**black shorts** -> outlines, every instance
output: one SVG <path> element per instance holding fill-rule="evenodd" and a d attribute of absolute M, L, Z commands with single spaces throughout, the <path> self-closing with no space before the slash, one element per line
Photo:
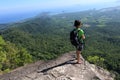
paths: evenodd
<path fill-rule="evenodd" d="M 83 50 L 84 46 L 83 44 L 80 44 L 74 47 L 76 47 L 76 50 L 81 51 Z"/>

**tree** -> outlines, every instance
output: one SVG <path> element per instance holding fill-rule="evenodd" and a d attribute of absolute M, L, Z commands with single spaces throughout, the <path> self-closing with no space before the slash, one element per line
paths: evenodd
<path fill-rule="evenodd" d="M 103 67 L 104 62 L 104 58 L 97 56 L 88 56 L 87 59 L 88 61 L 97 65 Z"/>
<path fill-rule="evenodd" d="M 20 66 L 24 66 L 25 64 L 33 62 L 32 61 L 32 56 L 28 53 L 26 49 L 22 47 L 16 47 L 16 45 L 12 43 L 8 42 L 10 41 L 5 42 L 3 38 L 0 36 L 0 73 L 7 72 L 8 72 L 12 69 L 14 69 Z"/>

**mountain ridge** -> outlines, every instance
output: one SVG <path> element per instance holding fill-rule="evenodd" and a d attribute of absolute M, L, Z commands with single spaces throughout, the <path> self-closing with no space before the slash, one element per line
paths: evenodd
<path fill-rule="evenodd" d="M 18 14 L 18 15 L 12 15 L 12 17 L 9 18 L 9 17 L 7 17 L 5 16 L 5 18 L 4 17 L 0 19 L 1 22 L 0 22 L 1 25 L 3 23 L 3 24 L 9 24 L 9 23 L 20 23 L 35 17 L 39 17 L 39 15 L 37 15 L 37 14 L 35 15 L 35 13 L 32 12 L 32 14 L 31 14 L 32 16 L 30 16 L 30 13 L 29 14 L 27 13 L 27 14 Z M 114 10 L 120 10 L 120 6 L 115 6 L 115 7 L 106 7 L 106 8 L 102 8 L 97 10 L 96 9 L 82 10 L 82 11 L 80 11 L 79 9 L 77 11 L 70 12 L 68 11 L 68 12 L 64 12 L 64 10 L 62 10 L 57 13 L 55 15 L 57 14 L 58 15 L 58 14 L 64 14 L 64 13 L 76 13 L 76 12 L 86 12 L 86 11 L 91 11 L 92 10 L 92 11 L 95 10 L 96 11 L 104 12 L 104 11 L 114 11 Z M 41 16 L 41 14 L 45 14 L 50 12 L 41 12 L 40 15 Z M 52 14 L 51 12 L 50 14 Z M 18 16 L 18 15 L 20 15 Z M 26 16 L 28 16 L 26 17 Z M 19 18 L 17 19 L 17 18 Z M 14 20 L 14 19 L 16 19 Z M 33 14 L 34 14 L 34 15 Z M 53 15 L 54 15 L 54 14 Z M 25 17 L 25 18 L 24 17 Z M 8 21 L 7 21 L 8 20 Z M 15 21 L 16 20 L 16 21 Z"/>
<path fill-rule="evenodd" d="M 106 68 L 114 73 L 119 76 L 120 71 L 119 60 L 120 40 L 119 36 L 120 32 L 120 20 L 119 11 L 112 11 L 100 12 L 96 12 L 96 10 L 90 10 L 92 11 L 81 12 L 75 13 L 54 15 L 46 17 L 42 16 L 37 18 L 31 19 L 24 22 L 12 24 L 6 28 L 10 28 L 8 29 L 2 30 L 1 34 L 5 41 L 8 41 L 14 44 L 18 47 L 22 47 L 25 48 L 35 61 L 38 60 L 48 60 L 53 59 L 66 52 L 71 51 L 74 49 L 72 45 L 70 45 L 69 37 L 69 33 L 74 27 L 73 28 L 73 23 L 75 19 L 80 19 L 83 23 L 83 27 L 81 28 L 85 31 L 86 37 L 86 42 L 85 40 L 86 46 L 85 53 L 83 54 L 87 60 L 88 59 L 90 55 L 91 56 L 93 60 L 97 55 L 98 59 L 95 61 L 90 61 L 92 62 L 105 68 Z M 7 70 L 11 70 L 11 66 L 6 62 L 4 62 L 4 64 L 1 65 L 4 66 L 0 69 L 3 71 Z M 100 57 L 104 59 L 104 61 L 98 61 Z M 89 27 L 85 27 L 85 24 L 89 25 Z M 2 25 L 3 28 L 6 25 Z M 4 54 L 8 55 L 10 54 L 6 53 Z M 4 65 L 5 64 L 7 65 L 7 67 Z M 5 59 L 8 60 L 8 59 L 10 58 Z"/>
<path fill-rule="evenodd" d="M 99 11 L 103 12 L 108 11 L 113 11 L 120 10 L 120 6 L 115 6 L 117 7 L 111 7 L 99 9 Z"/>
<path fill-rule="evenodd" d="M 85 65 L 84 63 L 82 64 L 75 64 L 75 52 L 73 51 L 74 52 L 70 52 L 65 54 L 54 60 L 53 60 L 47 62 L 39 61 L 30 65 L 27 65 L 23 67 L 17 69 L 9 73 L 2 75 L 0 75 L 0 79 L 3 80 L 64 80 L 62 79 L 69 80 L 97 80 L 95 79 L 100 80 L 114 80 L 112 74 L 107 71 L 101 68 L 95 67 L 95 65 L 89 64 L 89 63 L 85 61 Z"/>

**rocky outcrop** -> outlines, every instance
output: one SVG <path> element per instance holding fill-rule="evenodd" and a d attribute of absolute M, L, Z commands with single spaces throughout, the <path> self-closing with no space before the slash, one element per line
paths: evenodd
<path fill-rule="evenodd" d="M 69 52 L 71 53 L 67 53 L 58 58 L 57 59 L 45 62 L 46 61 L 39 61 L 35 63 L 21 67 L 9 73 L 2 75 L 0 75 L 0 80 L 114 80 L 111 74 L 107 71 L 101 68 L 99 68 L 94 65 L 89 63 L 83 59 L 83 63 L 81 64 L 76 64 L 75 56 L 75 52 Z"/>

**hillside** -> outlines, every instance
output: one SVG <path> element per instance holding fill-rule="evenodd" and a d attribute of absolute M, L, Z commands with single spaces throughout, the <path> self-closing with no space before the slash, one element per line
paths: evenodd
<path fill-rule="evenodd" d="M 7 49 L 9 52 L 14 51 L 15 55 L 13 56 L 15 56 L 19 55 L 22 49 L 24 49 L 23 53 L 28 53 L 25 55 L 29 55 L 28 54 L 33 57 L 31 58 L 25 59 L 28 57 L 24 56 L 25 58 L 23 59 L 22 56 L 18 57 L 12 58 L 12 53 L 10 59 L 9 58 L 5 60 L 3 59 L 1 60 L 2 64 L 1 71 L 5 71 L 9 69 L 11 70 L 17 67 L 22 66 L 32 61 L 34 62 L 40 60 L 50 60 L 56 58 L 62 54 L 66 52 L 75 50 L 76 49 L 71 46 L 69 39 L 69 33 L 73 28 L 72 26 L 75 19 L 79 19 L 83 22 L 83 26 L 82 28 L 85 32 L 86 38 L 85 45 L 85 49 L 83 52 L 83 57 L 90 62 L 109 70 L 117 76 L 116 80 L 120 80 L 120 50 L 120 42 L 120 26 L 120 21 L 119 14 L 120 10 L 117 9 L 116 11 L 108 10 L 104 11 L 98 10 L 92 10 L 80 12 L 72 13 L 67 13 L 55 15 L 49 15 L 37 17 L 34 18 L 23 22 L 17 23 L 8 26 L 8 27 L 1 25 L 5 28 L 1 30 L 0 31 L 1 35 L 7 44 L 7 42 L 8 42 L 12 43 L 7 48 L 2 45 L 3 52 L 6 52 Z M 10 49 L 12 45 L 16 45 L 12 48 L 15 48 L 15 50 Z M 13 58 L 17 63 L 17 64 L 13 61 L 11 61 Z M 25 64 L 21 59 L 26 60 Z M 4 53 L 7 55 L 9 56 L 8 53 Z M 11 65 L 10 65 L 11 63 L 16 65 Z"/>
<path fill-rule="evenodd" d="M 113 80 L 113 75 L 107 71 L 99 67 L 99 68 L 92 64 L 89 64 L 86 60 L 85 63 L 81 64 L 75 64 L 75 60 L 74 55 L 75 57 L 75 52 L 69 52 L 71 53 L 67 53 L 61 56 L 57 59 L 52 60 L 47 62 L 39 61 L 33 64 L 27 65 L 23 67 L 17 69 L 9 73 L 4 75 L 0 75 L 0 79 L 5 80 L 64 80 L 62 79 L 67 80 Z"/>

